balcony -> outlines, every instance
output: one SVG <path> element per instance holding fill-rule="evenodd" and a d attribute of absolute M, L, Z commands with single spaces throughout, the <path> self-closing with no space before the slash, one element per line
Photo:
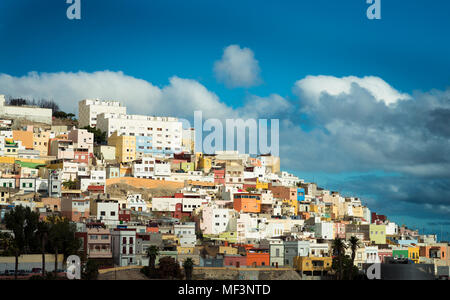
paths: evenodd
<path fill-rule="evenodd" d="M 103 250 L 90 250 L 88 255 L 90 259 L 91 258 L 112 258 L 112 253 L 110 249 L 107 249 Z"/>

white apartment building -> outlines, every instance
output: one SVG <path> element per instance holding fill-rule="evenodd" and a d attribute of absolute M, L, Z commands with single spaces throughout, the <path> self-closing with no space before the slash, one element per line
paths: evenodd
<path fill-rule="evenodd" d="M 117 225 L 119 222 L 119 205 L 118 201 L 97 201 L 93 204 L 97 206 L 95 211 L 97 220 L 101 220 L 104 224 L 109 225 Z"/>
<path fill-rule="evenodd" d="M 107 133 L 107 137 L 111 136 L 115 131 L 120 136 L 136 136 L 136 152 L 142 155 L 148 154 L 159 155 L 171 155 L 182 151 L 182 132 L 183 134 L 182 124 L 177 118 L 169 117 L 159 117 L 139 115 L 132 115 L 108 113 L 103 113 L 98 115 L 97 120 L 97 128 Z"/>
<path fill-rule="evenodd" d="M 191 212 L 198 208 L 205 202 L 205 199 L 199 198 L 152 198 L 152 211 L 167 212 L 176 212 L 176 204 L 181 204 L 184 212 Z"/>
<path fill-rule="evenodd" d="M 225 208 L 220 208 L 214 205 L 210 205 L 208 206 L 204 206 L 202 210 L 202 218 L 200 224 L 201 231 L 205 234 L 219 234 L 227 231 L 228 226 L 230 219 L 230 217 L 233 212 L 233 210 Z"/>
<path fill-rule="evenodd" d="M 185 247 L 191 247 L 195 246 L 196 242 L 195 226 L 195 222 L 186 222 L 188 223 L 183 223 L 174 225 L 174 231 L 175 235 L 179 238 L 179 242 L 180 246 Z"/>
<path fill-rule="evenodd" d="M 129 229 L 115 228 L 112 232 L 112 248 L 114 263 L 120 267 L 124 266 L 135 265 L 137 264 L 136 255 L 136 229 Z"/>
<path fill-rule="evenodd" d="M 79 116 L 79 127 L 82 128 L 88 126 L 92 127 L 96 127 L 97 121 L 97 116 L 102 113 L 109 113 L 126 114 L 126 107 L 122 106 L 120 102 L 114 101 L 103 101 L 96 99 L 86 99 L 79 102 L 78 114 Z"/>
<path fill-rule="evenodd" d="M 89 186 L 93 185 L 98 186 L 106 186 L 106 171 L 104 168 L 100 167 L 94 167 L 90 169 L 88 178 L 81 178 L 80 181 L 80 187 L 81 191 L 85 191 L 87 190 Z"/>
<path fill-rule="evenodd" d="M 138 178 L 153 178 L 155 174 L 155 158 L 148 156 L 144 156 L 139 160 L 137 160 L 133 162 L 133 166 L 132 170 L 133 174 L 133 177 Z"/>
<path fill-rule="evenodd" d="M 128 208 L 134 211 L 145 212 L 147 211 L 147 204 L 144 199 L 143 199 L 141 194 L 128 194 L 127 199 L 127 208 Z"/>
<path fill-rule="evenodd" d="M 321 222 L 319 223 L 315 223 L 314 228 L 315 235 L 316 237 L 328 240 L 330 240 L 334 238 L 333 229 L 333 223 L 329 222 Z"/>

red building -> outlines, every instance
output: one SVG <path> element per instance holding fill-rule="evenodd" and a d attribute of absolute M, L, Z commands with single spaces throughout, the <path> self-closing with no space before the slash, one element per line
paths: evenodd
<path fill-rule="evenodd" d="M 270 257 L 269 250 L 265 249 L 250 249 L 247 253 L 247 266 L 251 267 L 270 266 Z"/>
<path fill-rule="evenodd" d="M 74 160 L 72 161 L 79 163 L 84 163 L 89 164 L 89 159 L 92 155 L 92 153 L 91 152 L 90 154 L 88 149 L 80 148 L 74 150 Z"/>
<path fill-rule="evenodd" d="M 119 209 L 119 214 L 118 214 L 120 223 L 121 222 L 130 222 L 131 220 L 131 210 L 127 209 Z"/>
<path fill-rule="evenodd" d="M 231 266 L 237 267 L 238 268 L 243 266 L 247 266 L 247 256 L 243 255 L 225 255 L 224 258 L 224 267 Z"/>
<path fill-rule="evenodd" d="M 216 184 L 220 184 L 225 185 L 225 169 L 220 169 L 218 170 L 214 170 L 214 183 Z"/>
<path fill-rule="evenodd" d="M 173 212 L 172 217 L 174 218 L 181 219 L 183 217 L 189 217 L 191 216 L 191 212 L 187 212 L 183 211 L 183 207 L 182 203 L 177 203 L 175 206 L 175 212 Z"/>

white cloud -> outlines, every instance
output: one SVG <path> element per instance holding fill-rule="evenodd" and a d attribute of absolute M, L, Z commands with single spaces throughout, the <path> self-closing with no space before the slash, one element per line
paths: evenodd
<path fill-rule="evenodd" d="M 238 109 L 240 114 L 247 118 L 267 118 L 276 116 L 280 114 L 288 112 L 294 106 L 288 100 L 284 98 L 277 94 L 272 94 L 267 97 L 261 97 L 254 95 L 249 95 L 246 100 L 245 105 L 241 108 Z"/>
<path fill-rule="evenodd" d="M 238 45 L 230 45 L 225 49 L 221 60 L 215 62 L 214 66 L 214 70 L 217 80 L 224 83 L 229 87 L 249 87 L 257 85 L 261 83 L 259 62 L 254 58 L 254 54 L 252 50 L 248 48 L 242 48 Z"/>
<path fill-rule="evenodd" d="M 232 109 L 220 101 L 219 97 L 195 80 L 183 79 L 175 76 L 169 79 L 169 84 L 160 88 L 147 81 L 123 74 L 122 72 L 100 71 L 92 73 L 83 72 L 71 73 L 40 73 L 33 72 L 21 77 L 16 77 L 5 74 L 0 74 L 0 94 L 5 94 L 14 97 L 22 97 L 28 99 L 52 99 L 66 112 L 77 112 L 78 101 L 87 98 L 95 98 L 115 100 L 119 101 L 126 105 L 129 113 L 153 115 L 169 115 L 187 118 L 192 117 L 195 110 L 203 110 L 203 116 L 212 118 L 231 117 L 234 113 Z"/>
<path fill-rule="evenodd" d="M 338 96 L 342 94 L 349 95 L 352 89 L 352 85 L 355 84 L 366 90 L 379 102 L 383 102 L 387 105 L 394 104 L 400 100 L 404 100 L 412 98 L 408 94 L 402 93 L 393 88 L 381 78 L 373 76 L 368 76 L 361 78 L 353 76 L 344 77 L 340 78 L 332 76 L 327 76 L 321 75 L 319 76 L 309 76 L 296 82 L 294 88 L 294 92 L 302 95 L 311 100 L 318 101 L 323 94 L 325 93 L 331 96 Z"/>

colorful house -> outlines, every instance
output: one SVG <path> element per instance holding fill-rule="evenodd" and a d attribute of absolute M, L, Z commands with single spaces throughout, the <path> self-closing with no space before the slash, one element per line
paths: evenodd
<path fill-rule="evenodd" d="M 263 249 L 265 250 L 259 249 L 250 249 L 247 253 L 247 266 L 249 267 L 253 267 L 270 266 L 270 255 L 269 250 Z"/>
<path fill-rule="evenodd" d="M 386 226 L 384 225 L 380 225 L 370 224 L 369 231 L 369 237 L 371 242 L 377 244 L 386 244 Z"/>
<path fill-rule="evenodd" d="M 247 266 L 247 256 L 243 255 L 224 255 L 224 266 L 227 267 L 237 267 L 235 268 L 243 267 Z"/>
<path fill-rule="evenodd" d="M 408 248 L 408 258 L 413 261 L 415 262 L 413 263 L 418 263 L 419 261 L 419 257 L 420 247 L 415 246 L 411 246 L 409 247 Z"/>
<path fill-rule="evenodd" d="M 260 213 L 261 211 L 261 195 L 259 194 L 247 193 L 239 193 L 234 195 L 234 204 L 233 206 L 235 210 L 239 212 L 250 213 Z"/>

